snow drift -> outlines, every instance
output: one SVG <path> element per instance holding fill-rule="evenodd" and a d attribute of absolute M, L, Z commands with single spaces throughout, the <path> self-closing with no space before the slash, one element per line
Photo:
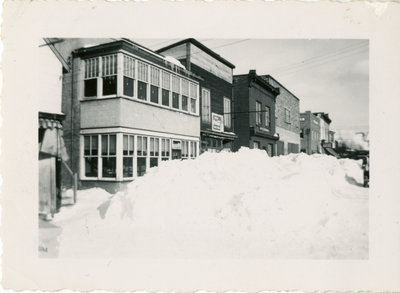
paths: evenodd
<path fill-rule="evenodd" d="M 120 257 L 223 258 L 368 258 L 368 190 L 362 187 L 362 173 L 360 162 L 347 159 L 341 160 L 323 155 L 294 154 L 271 158 L 263 151 L 242 148 L 238 153 L 206 153 L 194 160 L 166 161 L 156 168 L 152 168 L 147 174 L 128 185 L 127 191 L 112 196 L 99 189 L 80 191 L 77 205 L 62 210 L 54 221 L 63 227 L 59 251 L 61 257 Z"/>

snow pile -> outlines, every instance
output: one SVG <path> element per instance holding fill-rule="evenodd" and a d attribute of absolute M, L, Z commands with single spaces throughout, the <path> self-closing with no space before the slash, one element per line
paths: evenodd
<path fill-rule="evenodd" d="M 182 64 L 180 61 L 175 58 L 171 56 L 165 56 L 164 59 L 169 62 L 175 65 L 184 69 L 186 69 Z"/>
<path fill-rule="evenodd" d="M 86 256 L 121 257 L 184 257 L 207 258 L 225 257 L 230 258 L 252 257 L 301 258 L 366 258 L 368 254 L 368 210 L 367 189 L 358 186 L 356 177 L 362 172 L 356 161 L 342 161 L 330 156 L 298 154 L 270 158 L 264 151 L 242 148 L 238 153 L 206 153 L 194 160 L 163 162 L 160 167 L 151 169 L 147 175 L 136 180 L 128 186 L 127 192 L 110 197 L 98 190 L 80 191 L 78 205 L 72 208 L 77 210 L 72 220 L 59 222 L 63 228 L 61 239 L 60 256 L 69 257 Z M 91 202 L 91 207 L 85 203 Z"/>

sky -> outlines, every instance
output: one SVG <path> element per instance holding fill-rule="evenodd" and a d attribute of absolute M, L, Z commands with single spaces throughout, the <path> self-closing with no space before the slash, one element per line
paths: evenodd
<path fill-rule="evenodd" d="M 367 131 L 369 127 L 369 44 L 368 40 L 358 39 L 337 39 L 333 40 L 325 39 L 314 40 L 300 39 L 197 39 L 202 43 L 236 66 L 232 74 L 246 74 L 252 69 L 256 69 L 257 75 L 269 74 L 300 99 L 300 111 L 324 112 L 329 114 L 332 121 L 330 129 L 337 130 L 350 129 L 358 131 Z M 158 49 L 180 40 L 178 39 L 131 39 L 153 50 Z"/>

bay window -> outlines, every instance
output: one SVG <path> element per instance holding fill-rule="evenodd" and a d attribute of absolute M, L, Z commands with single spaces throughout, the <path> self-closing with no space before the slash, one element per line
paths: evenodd
<path fill-rule="evenodd" d="M 182 110 L 187 111 L 188 111 L 188 105 L 189 87 L 189 82 L 187 80 L 183 79 L 182 80 Z"/>
<path fill-rule="evenodd" d="M 127 96 L 132 97 L 134 96 L 134 89 L 135 69 L 135 60 L 132 58 L 126 55 L 124 55 L 124 73 L 123 84 L 124 82 L 123 89 L 123 94 Z"/>
<path fill-rule="evenodd" d="M 133 170 L 134 150 L 134 136 L 132 135 L 123 135 L 123 176 L 124 178 L 129 177 L 133 177 Z"/>
<path fill-rule="evenodd" d="M 87 97 L 92 97 L 97 96 L 97 86 L 99 74 L 99 58 L 97 57 L 85 60 L 85 66 L 84 87 L 84 96 Z"/>
<path fill-rule="evenodd" d="M 102 153 L 101 151 L 102 163 L 102 177 L 105 178 L 115 178 L 116 176 L 116 135 L 111 135 L 105 134 L 107 135 L 101 135 L 101 145 Z"/>
<path fill-rule="evenodd" d="M 169 160 L 170 156 L 170 139 L 162 139 L 161 142 L 162 143 L 161 148 L 161 157 L 163 161 L 165 160 Z"/>
<path fill-rule="evenodd" d="M 98 136 L 96 135 L 87 135 L 89 136 L 84 136 L 84 169 L 85 167 L 84 173 L 86 177 L 98 177 Z"/>
<path fill-rule="evenodd" d="M 106 56 L 102 57 L 102 70 L 103 90 L 103 96 L 112 95 L 116 94 L 117 92 L 117 55 L 108 55 L 110 56 Z"/>
<path fill-rule="evenodd" d="M 143 136 L 137 136 L 137 176 L 142 176 L 146 173 L 147 153 L 147 137 Z"/>
<path fill-rule="evenodd" d="M 195 84 L 191 82 L 190 85 L 190 90 L 189 94 L 190 98 L 190 112 L 193 113 L 197 113 L 196 105 L 197 101 L 198 93 L 198 86 Z"/>
<path fill-rule="evenodd" d="M 167 106 L 171 105 L 170 104 L 170 86 L 171 74 L 168 73 L 164 71 L 162 73 L 162 105 Z"/>
<path fill-rule="evenodd" d="M 159 148 L 159 138 L 155 138 L 151 137 L 150 140 L 150 168 L 158 166 Z"/>
<path fill-rule="evenodd" d="M 158 104 L 159 100 L 159 95 L 160 75 L 160 70 L 157 68 L 151 65 L 150 70 L 151 73 L 150 78 L 151 87 L 150 85 L 150 101 Z"/>
<path fill-rule="evenodd" d="M 182 149 L 181 158 L 183 159 L 187 159 L 189 154 L 189 152 L 188 148 L 189 142 L 187 141 L 182 141 Z"/>
<path fill-rule="evenodd" d="M 139 61 L 138 62 L 138 98 L 142 100 L 147 100 L 147 93 L 148 75 L 148 66 L 146 63 Z"/>
<path fill-rule="evenodd" d="M 180 104 L 179 98 L 180 92 L 180 80 L 177 76 L 173 75 L 172 78 L 172 106 L 173 108 L 178 109 L 180 108 L 179 104 Z"/>

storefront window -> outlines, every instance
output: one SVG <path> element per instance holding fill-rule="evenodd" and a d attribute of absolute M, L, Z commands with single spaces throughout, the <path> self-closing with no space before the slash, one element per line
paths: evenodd
<path fill-rule="evenodd" d="M 101 136 L 102 150 L 102 154 L 101 152 L 102 160 L 102 177 L 109 178 L 115 178 L 116 176 L 116 135 L 103 135 Z"/>

